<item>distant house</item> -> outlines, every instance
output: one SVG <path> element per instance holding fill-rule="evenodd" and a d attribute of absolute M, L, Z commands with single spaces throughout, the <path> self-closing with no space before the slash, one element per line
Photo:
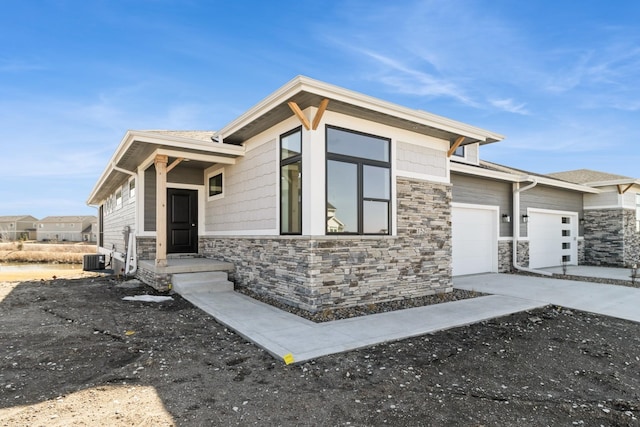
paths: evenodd
<path fill-rule="evenodd" d="M 55 241 L 62 242 L 66 241 L 73 242 L 96 242 L 97 236 L 97 217 L 93 216 L 49 216 L 37 222 L 37 241 Z"/>
<path fill-rule="evenodd" d="M 38 220 L 34 217 L 29 215 L 18 215 L 16 216 L 0 216 L 0 240 L 4 241 L 27 240 L 34 240 L 36 237 L 36 224 Z"/>
<path fill-rule="evenodd" d="M 585 253 L 585 263 L 592 265 L 627 266 L 640 263 L 640 179 L 585 169 L 548 174 L 549 176 L 567 181 L 581 184 L 598 190 L 596 194 L 585 195 L 584 202 Z"/>

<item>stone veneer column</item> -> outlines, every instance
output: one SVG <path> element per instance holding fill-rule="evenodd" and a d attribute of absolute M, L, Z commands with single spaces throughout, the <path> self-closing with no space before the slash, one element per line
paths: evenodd
<path fill-rule="evenodd" d="M 623 209 L 590 209 L 584 211 L 584 216 L 585 264 L 592 265 L 617 266 L 624 267 L 624 254 L 625 250 L 624 237 L 624 230 Z"/>

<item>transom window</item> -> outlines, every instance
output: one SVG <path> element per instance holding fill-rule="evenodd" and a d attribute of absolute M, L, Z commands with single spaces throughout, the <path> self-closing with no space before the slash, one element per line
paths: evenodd
<path fill-rule="evenodd" d="M 390 234 L 390 210 L 391 188 L 390 157 L 390 139 L 334 127 L 327 126 L 326 131 L 327 161 L 327 215 L 326 234 L 376 234 L 383 235 Z"/>

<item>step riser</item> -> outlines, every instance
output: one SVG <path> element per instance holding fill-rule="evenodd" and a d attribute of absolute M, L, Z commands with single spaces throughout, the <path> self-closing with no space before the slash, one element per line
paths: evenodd
<path fill-rule="evenodd" d="M 172 278 L 172 289 L 177 293 L 182 295 L 198 293 L 213 293 L 233 291 L 234 287 L 233 283 L 227 280 L 228 276 L 226 272 L 201 272 L 199 273 L 184 273 L 174 274 Z"/>
<path fill-rule="evenodd" d="M 232 282 L 227 281 L 225 282 L 213 282 L 193 283 L 186 285 L 174 285 L 172 289 L 179 294 L 202 293 L 212 293 L 233 291 L 234 287 Z"/>

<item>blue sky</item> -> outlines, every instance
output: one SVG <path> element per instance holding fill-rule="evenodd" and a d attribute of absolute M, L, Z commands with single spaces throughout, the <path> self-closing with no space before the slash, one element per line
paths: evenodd
<path fill-rule="evenodd" d="M 640 127 L 640 1 L 477 0 L 407 1 L 319 1 L 59 0 L 5 0 L 0 17 L 0 215 L 28 214 L 33 216 L 95 214 L 96 209 L 84 205 L 90 191 L 127 129 L 219 129 L 295 76 L 301 74 L 402 105 L 435 113 L 506 135 L 505 141 L 483 148 L 483 159 L 541 173 L 588 168 L 640 178 L 640 144 L 635 139 Z"/>

